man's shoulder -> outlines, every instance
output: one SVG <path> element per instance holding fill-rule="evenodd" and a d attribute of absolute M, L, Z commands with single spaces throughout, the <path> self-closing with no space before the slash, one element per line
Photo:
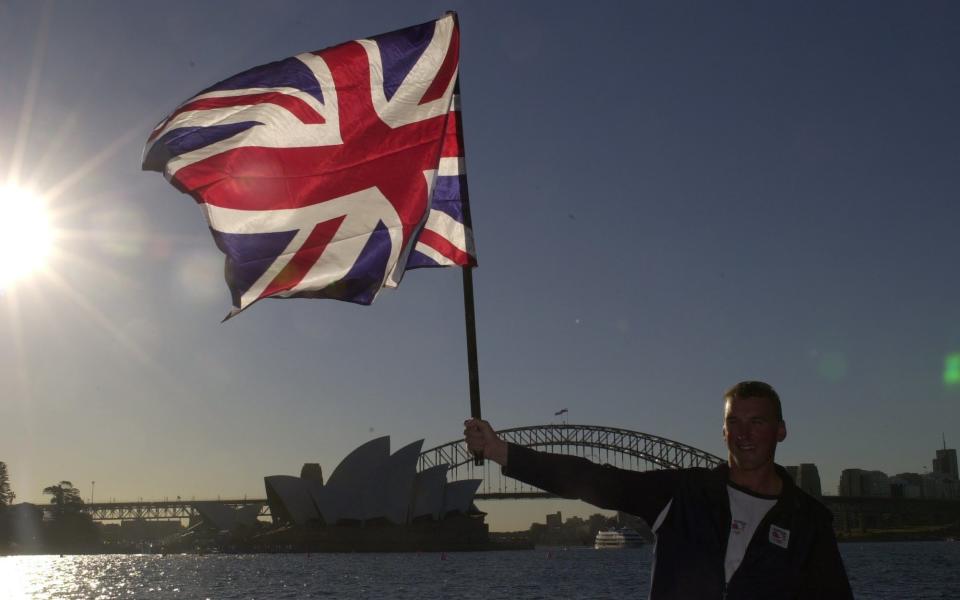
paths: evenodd
<path fill-rule="evenodd" d="M 726 465 L 710 468 L 704 467 L 697 467 L 679 468 L 675 470 L 683 476 L 692 480 L 725 480 L 727 477 Z"/>
<path fill-rule="evenodd" d="M 687 486 L 693 488 L 719 488 L 725 485 L 728 478 L 728 473 L 726 465 L 712 468 L 698 467 L 671 469 L 678 481 Z"/>

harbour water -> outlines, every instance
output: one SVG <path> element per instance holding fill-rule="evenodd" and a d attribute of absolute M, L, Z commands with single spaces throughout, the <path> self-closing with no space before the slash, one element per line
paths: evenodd
<path fill-rule="evenodd" d="M 431 598 L 529 600 L 555 598 L 644 599 L 649 591 L 650 546 L 638 549 L 605 551 L 582 549 L 465 553 L 377 554 L 176 555 L 0 556 L 0 599 L 77 599 L 152 598 L 267 599 L 279 598 L 412 599 Z M 891 542 L 840 545 L 857 598 L 887 600 L 960 599 L 960 542 Z"/>

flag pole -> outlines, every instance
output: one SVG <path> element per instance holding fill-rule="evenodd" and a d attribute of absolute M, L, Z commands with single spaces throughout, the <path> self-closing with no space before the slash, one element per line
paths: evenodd
<path fill-rule="evenodd" d="M 479 382 L 477 352 L 472 271 L 472 266 L 462 266 L 466 335 L 471 417 L 475 419 L 481 419 L 481 409 L 479 393 Z M 474 452 L 474 465 L 479 466 L 483 465 L 483 452 Z"/>
<path fill-rule="evenodd" d="M 462 278 L 467 351 L 470 404 L 470 414 L 473 419 L 482 419 L 481 413 L 476 334 L 474 294 L 472 272 L 473 264 L 462 265 Z M 467 178 L 462 176 L 462 171 L 459 183 L 461 192 L 463 224 L 468 236 L 472 237 L 473 228 L 467 183 Z M 457 130 L 457 140 L 464 141 L 462 113 L 458 108 L 455 123 Z M 484 461 L 482 452 L 474 452 L 474 466 L 482 466 Z M 458 103 L 460 92 L 459 76 L 455 83 L 454 94 Z M 469 237 L 466 241 L 468 253 L 473 254 L 473 242 Z M 462 145 L 460 149 L 461 155 L 465 157 L 465 149 Z M 453 13 L 454 19 L 458 17 Z"/>
<path fill-rule="evenodd" d="M 472 274 L 473 264 L 462 265 L 462 274 L 468 369 L 471 418 L 482 419 L 479 389 L 478 358 L 476 336 L 474 292 Z M 466 178 L 461 176 L 462 197 L 468 200 L 462 203 L 464 225 L 468 235 L 472 236 L 472 224 Z M 483 451 L 474 452 L 474 466 L 480 466 L 484 465 Z M 468 250 L 472 250 L 472 240 L 467 239 Z M 458 120 L 457 126 L 462 128 L 462 123 Z"/>

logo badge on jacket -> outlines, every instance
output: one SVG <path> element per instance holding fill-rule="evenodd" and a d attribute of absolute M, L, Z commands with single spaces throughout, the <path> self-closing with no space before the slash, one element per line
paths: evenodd
<path fill-rule="evenodd" d="M 790 531 L 771 524 L 769 532 L 769 542 L 786 549 L 788 546 Z"/>

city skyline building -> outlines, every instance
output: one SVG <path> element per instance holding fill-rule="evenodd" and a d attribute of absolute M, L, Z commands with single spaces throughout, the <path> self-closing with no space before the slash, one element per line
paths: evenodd
<path fill-rule="evenodd" d="M 822 487 L 818 467 L 812 463 L 802 463 L 798 466 L 786 466 L 784 467 L 790 476 L 794 481 L 795 485 L 812 496 L 817 497 L 822 496 Z"/>
<path fill-rule="evenodd" d="M 936 455 L 932 462 L 932 472 L 949 477 L 956 481 L 960 480 L 960 473 L 958 473 L 958 466 L 957 453 L 956 449 L 947 449 L 944 434 L 943 441 L 943 448 L 936 450 Z"/>
<path fill-rule="evenodd" d="M 839 495 L 851 497 L 887 497 L 891 496 L 890 478 L 884 473 L 876 470 L 872 471 L 856 468 L 842 470 L 839 488 Z"/>
<path fill-rule="evenodd" d="M 938 449 L 932 463 L 933 468 L 931 472 L 922 474 L 914 473 L 900 473 L 891 477 L 880 471 L 869 471 L 857 468 L 846 469 L 842 471 L 838 491 L 839 496 L 858 497 L 881 497 L 947 499 L 960 498 L 960 477 L 958 477 L 957 454 L 956 449 L 947 449 L 944 436 L 943 449 Z"/>

